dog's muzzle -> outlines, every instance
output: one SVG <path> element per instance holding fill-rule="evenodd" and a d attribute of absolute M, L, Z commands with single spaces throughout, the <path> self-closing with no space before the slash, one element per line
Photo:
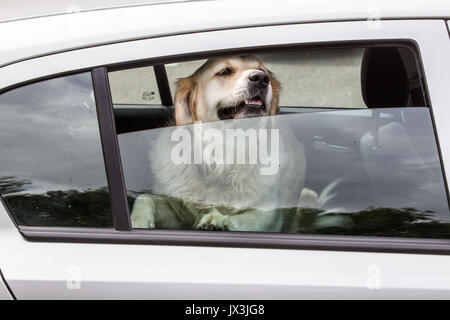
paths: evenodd
<path fill-rule="evenodd" d="M 255 117 L 264 115 L 264 113 L 266 106 L 264 100 L 260 96 L 256 96 L 251 99 L 246 99 L 237 104 L 239 105 L 222 108 L 218 110 L 218 116 L 220 120 L 235 119 L 249 117 Z"/>
<path fill-rule="evenodd" d="M 255 71 L 248 76 L 248 95 L 250 98 L 242 100 L 235 105 L 221 108 L 218 111 L 218 116 L 220 120 L 244 118 L 249 117 L 255 117 L 264 115 L 266 108 L 265 99 L 263 99 L 267 94 L 270 78 L 264 71 Z"/>
<path fill-rule="evenodd" d="M 249 83 L 251 86 L 255 86 L 257 88 L 262 89 L 267 87 L 270 81 L 270 79 L 268 75 L 265 72 L 261 71 L 258 71 L 251 73 L 248 78 Z"/>

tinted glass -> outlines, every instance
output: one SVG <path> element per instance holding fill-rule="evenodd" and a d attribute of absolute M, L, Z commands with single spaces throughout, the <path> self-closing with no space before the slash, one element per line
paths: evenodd
<path fill-rule="evenodd" d="M 112 227 L 112 217 L 97 118 L 95 101 L 90 73 L 83 73 L 40 82 L 9 91 L 0 96 L 0 193 L 18 224 L 36 226 L 101 227 Z"/>
<path fill-rule="evenodd" d="M 137 195 L 153 195 L 157 212 L 169 218 L 157 217 L 154 228 L 203 229 L 195 217 L 185 212 L 217 209 L 224 214 L 232 213 L 238 218 L 238 212 L 261 211 L 249 216 L 253 223 L 238 219 L 225 230 L 246 231 L 274 231 L 283 232 L 422 237 L 450 237 L 448 203 L 429 110 L 425 108 L 388 109 L 317 112 L 272 116 L 268 126 L 259 118 L 219 121 L 182 127 L 186 134 L 174 127 L 142 131 L 118 135 L 131 208 Z M 209 151 L 214 159 L 216 150 L 203 151 L 200 163 L 195 163 L 195 136 L 209 139 L 216 134 L 223 138 L 218 144 L 222 153 L 218 162 L 207 163 Z M 226 138 L 227 130 L 245 131 L 245 161 L 240 165 L 236 159 L 240 147 L 235 139 L 234 160 L 227 165 L 227 151 L 231 141 Z M 263 129 L 270 138 L 272 132 L 278 132 L 277 144 L 269 138 L 264 153 L 269 155 L 265 165 L 260 165 L 261 158 L 256 157 L 256 164 L 250 164 L 252 131 L 255 127 L 256 155 L 262 147 L 259 134 Z M 270 226 L 258 228 L 258 224 L 269 216 Z M 289 218 L 291 226 L 277 226 L 293 214 L 295 219 Z M 231 194 L 226 194 L 229 184 L 236 183 Z M 145 227 L 136 219 L 135 227 Z M 179 212 L 184 212 L 185 216 L 179 221 Z M 216 230 L 215 226 L 206 226 L 207 230 Z M 266 168 L 266 174 L 262 174 L 261 168 Z M 240 172 L 234 178 L 233 171 Z"/>
<path fill-rule="evenodd" d="M 406 47 L 376 46 L 369 48 L 349 48 L 262 53 L 257 55 L 228 56 L 165 65 L 174 94 L 174 108 L 152 109 L 137 108 L 125 114 L 120 108 L 115 110 L 116 122 L 133 228 L 267 232 L 441 238 L 450 237 L 448 200 L 429 107 L 414 51 Z"/>

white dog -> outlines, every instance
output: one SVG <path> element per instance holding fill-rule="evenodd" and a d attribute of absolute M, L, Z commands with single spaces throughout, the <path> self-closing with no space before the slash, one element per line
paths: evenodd
<path fill-rule="evenodd" d="M 280 116 L 269 117 L 277 114 L 280 84 L 255 56 L 235 56 L 231 57 L 210 59 L 191 76 L 178 81 L 175 99 L 175 120 L 177 126 L 160 129 L 161 133 L 154 143 L 150 156 L 150 165 L 154 178 L 153 194 L 142 194 L 136 200 L 132 209 L 131 220 L 133 228 L 219 230 L 275 232 L 297 232 L 296 218 L 299 202 L 310 203 L 317 200 L 317 195 L 304 187 L 306 162 L 302 144 L 291 131 Z M 208 150 L 214 149 L 212 156 L 201 161 L 174 161 L 174 149 L 180 146 L 180 139 L 174 141 L 174 131 L 182 128 L 198 145 L 184 150 L 183 158 L 192 160 L 196 151 L 205 156 Z M 223 138 L 230 132 L 246 133 L 250 143 L 233 146 L 228 150 L 231 141 Z M 247 155 L 250 160 L 254 150 L 271 150 L 270 158 L 261 156 L 256 162 L 239 162 L 239 151 Z M 221 149 L 234 152 L 225 162 L 218 156 Z M 253 130 L 258 133 L 266 132 L 266 140 L 263 135 L 252 135 Z M 271 166 L 272 171 L 262 175 L 263 170 Z"/>

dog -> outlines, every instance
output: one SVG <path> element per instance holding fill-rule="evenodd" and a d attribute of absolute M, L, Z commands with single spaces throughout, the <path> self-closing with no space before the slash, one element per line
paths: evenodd
<path fill-rule="evenodd" d="M 298 213 L 299 202 L 309 204 L 317 202 L 319 198 L 315 192 L 304 187 L 306 161 L 302 143 L 279 117 L 273 117 L 279 113 L 280 83 L 255 55 L 211 58 L 190 76 L 178 80 L 175 98 L 175 126 L 162 129 L 149 154 L 151 171 L 154 177 L 152 194 L 142 194 L 136 198 L 131 215 L 132 228 L 247 231 L 268 232 L 297 232 L 296 218 Z M 242 130 L 255 129 L 279 132 L 279 140 L 272 138 L 271 143 L 278 142 L 279 160 L 274 174 L 260 174 L 264 163 L 236 163 L 236 153 L 231 162 L 217 161 L 206 161 L 194 163 L 173 163 L 174 150 L 173 135 L 175 129 L 184 129 L 191 135 L 200 139 L 200 154 L 213 145 L 226 147 L 229 145 L 220 137 L 206 137 L 205 130 L 214 128 L 219 134 L 231 129 Z M 236 146 L 236 152 L 248 150 L 249 146 Z M 202 126 L 203 132 L 196 132 L 196 126 Z M 255 145 L 263 148 L 262 142 L 258 140 Z M 186 152 L 188 159 L 195 151 Z"/>

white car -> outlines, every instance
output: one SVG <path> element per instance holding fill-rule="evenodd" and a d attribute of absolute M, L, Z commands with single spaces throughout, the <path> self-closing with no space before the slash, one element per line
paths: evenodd
<path fill-rule="evenodd" d="M 450 2 L 446 0 L 414 1 L 270 1 L 126 1 L 118 8 L 114 1 L 88 2 L 67 7 L 56 1 L 44 1 L 34 7 L 0 4 L 0 213 L 0 299 L 350 299 L 450 298 L 450 217 L 447 182 L 450 169 L 450 39 L 449 34 Z M 284 194 L 270 194 L 277 210 L 295 210 L 295 232 L 248 229 L 203 231 L 197 221 L 169 227 L 157 223 L 133 227 L 130 217 L 136 197 L 143 195 L 158 196 L 153 182 L 160 173 L 150 170 L 148 159 L 158 133 L 170 129 L 177 78 L 189 76 L 211 57 L 256 55 L 281 83 L 280 112 L 272 118 L 284 120 L 304 148 L 306 171 L 303 185 L 321 200 L 287 209 L 280 200 Z M 302 160 L 288 156 L 290 162 Z M 220 76 L 230 76 L 228 70 Z"/>

